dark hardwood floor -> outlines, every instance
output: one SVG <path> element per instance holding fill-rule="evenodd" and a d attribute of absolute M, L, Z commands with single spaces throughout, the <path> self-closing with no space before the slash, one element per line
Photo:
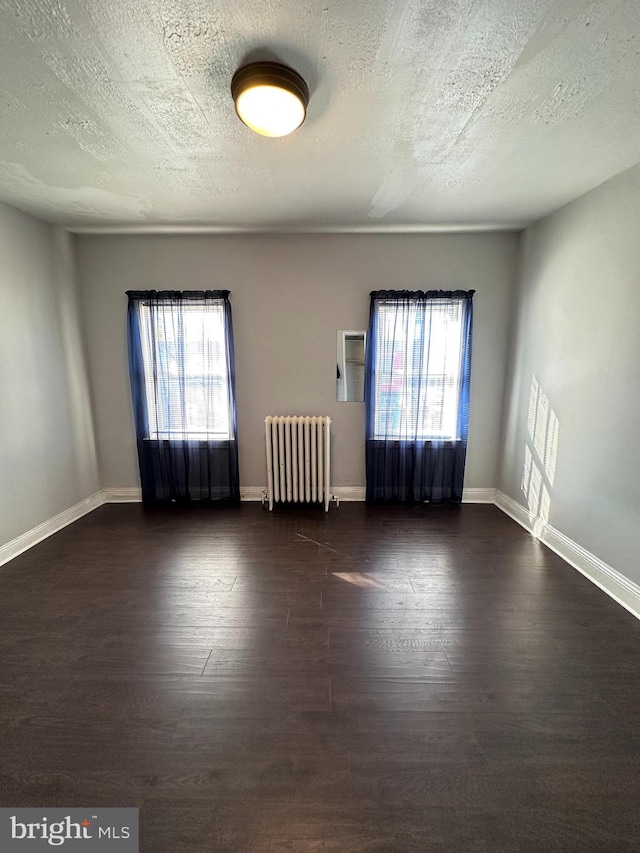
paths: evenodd
<path fill-rule="evenodd" d="M 267 511 L 247 503 L 239 508 L 145 511 L 138 505 L 111 505 L 100 508 L 0 569 L 0 806 L 139 806 L 143 853 L 334 851 L 342 853 L 429 851 L 509 853 L 623 853 L 640 850 L 640 623 L 494 507 L 469 505 L 458 508 L 372 508 L 346 503 L 328 514 L 307 509 Z"/>

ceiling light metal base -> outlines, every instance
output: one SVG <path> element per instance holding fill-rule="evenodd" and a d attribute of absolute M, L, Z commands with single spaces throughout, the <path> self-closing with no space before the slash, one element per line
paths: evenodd
<path fill-rule="evenodd" d="M 251 63 L 239 69 L 234 75 L 231 82 L 231 92 L 239 118 L 252 129 L 263 135 L 272 136 L 284 135 L 293 131 L 304 121 L 309 100 L 309 89 L 303 78 L 293 69 L 278 63 L 265 61 Z M 252 90 L 265 90 L 279 90 L 286 99 L 287 94 L 295 99 L 299 104 L 299 115 L 300 119 L 297 124 L 284 132 L 272 133 L 259 128 L 249 120 L 243 112 L 241 98 Z"/>

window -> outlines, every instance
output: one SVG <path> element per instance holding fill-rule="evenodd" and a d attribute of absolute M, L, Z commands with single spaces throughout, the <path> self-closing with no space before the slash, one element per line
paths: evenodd
<path fill-rule="evenodd" d="M 130 291 L 127 316 L 129 368 L 142 494 L 144 503 L 240 501 L 236 422 L 235 380 L 232 314 L 228 290 Z"/>
<path fill-rule="evenodd" d="M 374 403 L 374 440 L 458 440 L 458 414 L 462 372 L 463 328 L 463 300 L 431 299 L 426 300 L 378 300 L 374 321 L 377 327 L 373 387 Z"/>
<path fill-rule="evenodd" d="M 458 503 L 462 500 L 468 429 L 470 395 L 473 301 L 474 291 L 454 290 L 403 291 L 385 290 L 371 292 L 370 318 L 365 356 L 366 470 L 367 483 L 366 500 L 370 503 L 397 501 L 409 503 Z"/>
<path fill-rule="evenodd" d="M 178 311 L 172 303 L 140 303 L 139 311 L 142 357 L 144 372 L 149 438 L 163 440 L 225 440 L 233 438 L 230 420 L 230 396 L 224 304 L 220 301 L 184 302 Z"/>

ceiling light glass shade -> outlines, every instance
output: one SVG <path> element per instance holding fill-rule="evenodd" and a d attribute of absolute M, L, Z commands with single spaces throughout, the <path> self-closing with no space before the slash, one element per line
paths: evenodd
<path fill-rule="evenodd" d="M 249 128 L 262 135 L 272 137 L 279 137 L 291 133 L 301 125 L 305 117 L 305 110 L 304 106 L 297 96 L 285 90 L 275 86 L 259 85 L 245 90 L 238 98 L 236 102 L 236 110 L 240 118 Z"/>
<path fill-rule="evenodd" d="M 278 137 L 286 135 L 297 129 L 305 119 L 309 96 L 308 88 L 305 82 L 295 71 L 277 63 L 267 62 L 249 64 L 237 71 L 232 80 L 231 89 L 238 116 L 250 128 L 263 136 Z"/>

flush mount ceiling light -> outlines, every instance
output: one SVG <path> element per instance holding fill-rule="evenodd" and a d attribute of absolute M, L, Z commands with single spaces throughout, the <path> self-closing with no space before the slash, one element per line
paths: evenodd
<path fill-rule="evenodd" d="M 299 74 L 286 66 L 273 62 L 255 62 L 242 67 L 234 74 L 231 84 L 231 91 L 238 116 L 249 128 L 262 135 L 270 137 L 278 137 L 286 135 L 297 129 L 304 121 L 309 98 L 308 86 Z"/>

